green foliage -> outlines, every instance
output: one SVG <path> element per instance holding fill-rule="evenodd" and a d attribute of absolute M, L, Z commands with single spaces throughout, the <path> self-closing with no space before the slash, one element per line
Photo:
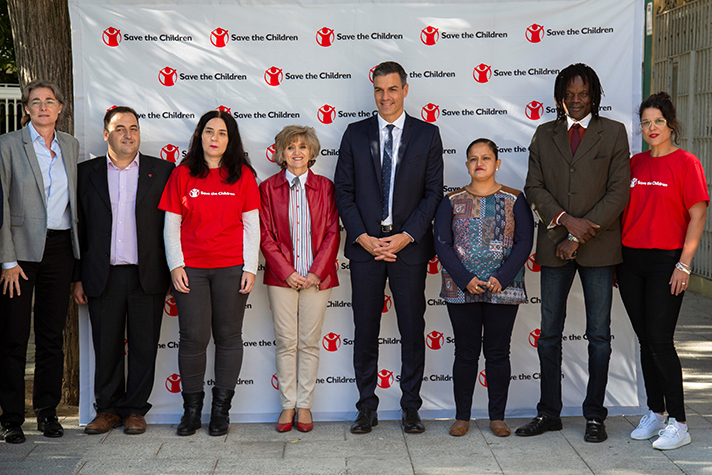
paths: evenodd
<path fill-rule="evenodd" d="M 17 68 L 15 60 L 14 45 L 8 9 L 8 5 L 7 0 L 0 0 L 0 83 L 10 83 L 17 84 L 19 81 L 17 73 Z"/>

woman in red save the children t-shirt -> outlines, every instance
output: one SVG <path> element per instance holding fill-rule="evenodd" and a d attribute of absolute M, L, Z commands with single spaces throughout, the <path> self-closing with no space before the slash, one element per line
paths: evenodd
<path fill-rule="evenodd" d="M 229 427 L 229 412 L 243 357 L 242 325 L 246 301 L 253 286 L 258 265 L 260 199 L 254 172 L 244 151 L 235 118 L 224 112 L 213 110 L 202 116 L 193 134 L 188 153 L 169 179 L 159 205 L 166 213 L 164 232 L 167 256 L 179 318 L 180 341 L 179 346 L 179 365 L 184 403 L 184 414 L 177 429 L 178 435 L 192 435 L 200 428 L 204 393 L 203 389 L 206 363 L 206 349 L 212 332 L 215 343 L 215 383 L 213 387 L 211 415 L 208 433 L 215 436 L 227 434 Z"/>
<path fill-rule="evenodd" d="M 662 92 L 651 96 L 642 103 L 639 110 L 643 138 L 650 146 L 650 151 L 634 155 L 631 160 L 630 201 L 622 216 L 623 263 L 618 266 L 617 274 L 621 297 L 640 343 L 641 361 L 649 410 L 631 434 L 631 439 L 644 440 L 660 435 L 653 443 L 653 448 L 664 450 L 677 448 L 692 442 L 686 424 L 683 395 L 682 369 L 674 346 L 673 337 L 684 293 L 690 278 L 690 264 L 700 242 L 705 223 L 709 198 L 704 172 L 697 157 L 675 146 L 679 135 L 679 126 L 670 96 Z M 669 417 L 666 422 L 664 416 L 666 409 Z"/>

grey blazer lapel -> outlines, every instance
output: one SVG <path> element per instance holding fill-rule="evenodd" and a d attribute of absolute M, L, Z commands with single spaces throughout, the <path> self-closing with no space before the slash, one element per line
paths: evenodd
<path fill-rule="evenodd" d="M 567 122 L 564 120 L 556 125 L 553 132 L 553 141 L 562 157 L 566 160 L 567 163 L 572 163 L 573 159 L 571 149 L 571 145 L 568 136 Z"/>
<path fill-rule="evenodd" d="M 35 153 L 28 125 L 22 129 L 22 137 L 25 153 L 30 167 L 33 173 L 45 207 L 47 207 L 46 197 L 42 174 L 37 157 Z"/>
<path fill-rule="evenodd" d="M 584 157 L 601 138 L 602 128 L 600 120 L 594 117 L 590 120 L 589 126 L 586 130 L 582 138 L 581 142 L 573 159 L 572 164 Z"/>

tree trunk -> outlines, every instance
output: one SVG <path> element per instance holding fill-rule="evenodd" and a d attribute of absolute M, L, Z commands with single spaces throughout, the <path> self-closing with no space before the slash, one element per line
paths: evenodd
<path fill-rule="evenodd" d="M 65 100 L 58 129 L 73 134 L 74 129 L 73 104 L 73 67 L 71 49 L 71 27 L 67 0 L 8 0 L 8 6 L 14 40 L 15 54 L 21 87 L 38 78 L 55 82 L 64 95 Z M 78 405 L 79 395 L 78 311 L 76 306 L 69 298 L 68 318 L 64 333 L 65 371 L 63 386 L 63 397 L 65 404 Z"/>

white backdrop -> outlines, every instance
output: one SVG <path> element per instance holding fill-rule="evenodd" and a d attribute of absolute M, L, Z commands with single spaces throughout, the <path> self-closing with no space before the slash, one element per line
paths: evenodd
<path fill-rule="evenodd" d="M 101 131 L 104 112 L 114 105 L 131 105 L 141 114 L 142 152 L 179 162 L 199 117 L 209 109 L 223 107 L 236 117 L 245 146 L 261 180 L 279 171 L 271 159 L 275 134 L 285 125 L 296 123 L 315 127 L 323 148 L 313 171 L 333 177 L 341 136 L 347 124 L 376 113 L 369 71 L 382 60 L 397 60 L 409 73 L 410 93 L 406 100 L 406 112 L 438 125 L 444 142 L 445 193 L 469 182 L 464 165 L 465 146 L 477 137 L 489 137 L 499 145 L 502 162 L 497 181 L 522 189 L 527 167 L 527 147 L 537 125 L 555 118 L 553 86 L 557 72 L 572 62 L 586 62 L 598 72 L 605 90 L 600 113 L 626 124 L 633 151 L 639 151 L 639 137 L 632 137 L 634 111 L 640 100 L 643 0 L 521 1 L 404 3 L 399 1 L 334 3 L 273 1 L 268 5 L 176 1 L 144 5 L 137 1 L 70 0 L 75 77 L 75 126 L 82 148 L 80 161 L 106 153 Z M 357 397 L 352 364 L 353 329 L 348 261 L 338 254 L 340 287 L 333 289 L 323 328 L 323 347 L 314 403 L 315 420 L 351 419 Z M 244 326 L 245 356 L 231 415 L 234 421 L 274 421 L 280 409 L 275 371 L 272 321 L 260 268 L 258 283 L 249 299 Z M 424 417 L 454 417 L 451 375 L 454 348 L 452 330 L 440 292 L 439 262 L 430 262 L 427 290 L 426 330 L 428 346 L 422 396 Z M 540 299 L 538 269 L 530 258 L 526 280 L 530 303 L 521 306 L 512 339 L 512 376 L 507 417 L 534 415 L 539 392 L 537 344 Z M 635 336 L 616 294 L 613 313 L 613 350 L 606 403 L 612 414 L 641 413 L 645 404 Z M 176 422 L 182 411 L 177 361 L 178 333 L 175 305 L 166 301 L 149 422 Z M 564 340 L 563 415 L 580 414 L 587 378 L 587 352 L 581 288 L 577 281 L 570 297 Z M 381 334 L 379 395 L 381 419 L 399 417 L 399 339 L 390 292 L 386 290 Z M 93 416 L 93 352 L 86 308 L 80 316 L 81 357 L 80 423 L 87 423 Z M 473 404 L 473 417 L 487 417 L 484 360 Z M 212 384 L 212 366 L 206 374 L 206 393 Z"/>

